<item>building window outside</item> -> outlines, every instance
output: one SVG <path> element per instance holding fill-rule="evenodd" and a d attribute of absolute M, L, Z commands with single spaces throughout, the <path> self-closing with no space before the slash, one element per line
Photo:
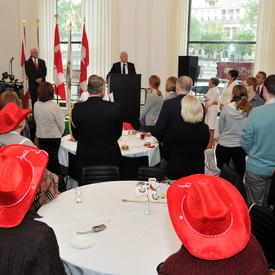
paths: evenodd
<path fill-rule="evenodd" d="M 63 65 L 64 75 L 65 78 L 66 74 L 67 56 L 68 44 L 69 22 L 71 19 L 72 25 L 72 69 L 73 67 L 72 76 L 72 81 L 71 94 L 72 92 L 71 100 L 77 100 L 79 96 L 79 75 L 80 69 L 81 47 L 82 24 L 81 9 L 81 0 L 56 0 L 58 17 L 58 21 L 60 34 L 61 48 Z"/>
<path fill-rule="evenodd" d="M 257 10 L 258 0 L 219 0 L 215 1 L 215 5 L 211 5 L 206 0 L 190 0 L 189 26 L 187 55 L 199 56 L 200 75 L 197 81 L 206 83 L 214 75 L 224 81 L 226 72 L 232 68 L 237 69 L 240 73 L 240 79 L 253 74 L 255 55 L 256 36 L 257 24 Z M 204 13 L 209 14 L 209 20 L 202 22 L 201 18 Z M 219 19 L 217 21 L 217 15 L 219 15 Z"/>

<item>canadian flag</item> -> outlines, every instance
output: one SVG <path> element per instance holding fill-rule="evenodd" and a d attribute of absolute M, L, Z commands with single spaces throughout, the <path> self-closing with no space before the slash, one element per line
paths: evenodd
<path fill-rule="evenodd" d="M 53 76 L 55 87 L 55 93 L 59 95 L 62 100 L 66 100 L 65 86 L 64 81 L 63 68 L 62 61 L 62 57 L 60 49 L 60 37 L 58 25 L 56 22 L 54 41 L 54 69 Z"/>
<path fill-rule="evenodd" d="M 79 80 L 80 91 L 80 94 L 86 90 L 87 84 L 87 68 L 89 64 L 89 48 L 87 36 L 85 28 L 85 22 L 83 25 L 82 41 L 81 50 L 80 75 Z"/>
<path fill-rule="evenodd" d="M 26 75 L 25 68 L 25 60 L 26 62 L 25 53 L 25 26 L 24 29 L 24 38 L 22 39 L 21 54 L 21 69 L 22 73 L 23 91 L 23 97 L 22 102 L 23 108 L 29 108 L 29 100 L 30 96 L 28 88 L 28 84 L 27 81 L 28 79 Z"/>

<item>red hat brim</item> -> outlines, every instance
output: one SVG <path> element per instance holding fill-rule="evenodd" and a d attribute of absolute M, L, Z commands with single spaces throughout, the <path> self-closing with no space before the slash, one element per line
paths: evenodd
<path fill-rule="evenodd" d="M 29 180 L 28 185 L 29 187 L 25 195 L 20 200 L 15 203 L 11 205 L 0 205 L 0 227 L 8 228 L 16 226 L 20 224 L 28 211 L 36 195 L 38 189 L 41 183 L 47 165 L 48 159 L 48 154 L 44 151 L 37 149 L 36 147 L 23 145 L 10 145 L 3 147 L 0 151 L 0 155 L 5 155 L 15 157 L 21 159 L 28 162 L 30 168 L 28 171 L 24 171 L 24 176 Z M 11 173 L 15 172 L 12 167 L 10 167 Z M 3 179 L 0 181 L 9 181 L 8 177 L 7 179 Z M 1 184 L 5 184 L 5 182 L 1 182 Z"/>
<path fill-rule="evenodd" d="M 239 192 L 234 186 L 223 179 L 218 177 L 197 174 L 191 176 L 185 177 L 176 181 L 169 187 L 167 195 L 169 212 L 173 226 L 178 236 L 188 251 L 194 256 L 201 259 L 210 260 L 219 260 L 231 257 L 243 250 L 246 246 L 250 238 L 251 227 L 248 210 L 245 202 Z M 215 184 L 219 184 L 223 185 L 225 195 L 232 205 L 232 223 L 229 230 L 219 235 L 212 236 L 208 236 L 201 234 L 192 228 L 184 215 L 182 206 L 184 198 L 188 193 L 190 188 L 192 188 L 192 184 L 201 179 L 202 177 L 215 182 Z M 187 187 L 191 182 L 191 186 L 186 188 Z"/>

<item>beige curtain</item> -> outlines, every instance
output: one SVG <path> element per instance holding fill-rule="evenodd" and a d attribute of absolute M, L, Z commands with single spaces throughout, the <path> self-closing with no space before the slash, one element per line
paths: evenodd
<path fill-rule="evenodd" d="M 274 74 L 275 72 L 274 62 L 275 50 L 275 2 L 274 0 L 259 0 L 259 4 L 258 11 L 259 11 L 258 20 L 257 36 L 256 49 L 255 66 L 254 71 L 255 73 L 260 70 L 264 71 L 268 74 Z"/>
<path fill-rule="evenodd" d="M 93 74 L 97 74 L 105 78 L 111 65 L 111 27 L 112 29 L 111 20 L 111 0 L 82 0 L 82 14 L 86 21 L 86 30 L 88 38 L 89 44 L 90 64 L 88 68 L 88 75 Z"/>
<path fill-rule="evenodd" d="M 112 62 L 118 61 L 120 51 L 125 50 L 129 53 L 129 61 L 135 63 L 137 72 L 142 74 L 142 86 L 148 87 L 148 79 L 151 74 L 156 74 L 160 76 L 162 81 L 162 88 L 163 90 L 166 78 L 171 75 L 177 75 L 177 65 L 178 55 L 184 55 L 186 51 L 188 12 L 188 0 L 141 0 L 137 1 L 133 0 L 112 0 Z"/>
<path fill-rule="evenodd" d="M 54 16 L 56 13 L 56 0 L 38 1 L 34 0 L 37 2 L 38 13 L 38 17 L 40 21 L 40 50 L 39 48 L 40 53 L 40 57 L 46 61 L 47 69 L 47 81 L 53 83 L 53 76 L 54 42 L 54 32 L 56 21 Z M 35 37 L 36 33 L 34 36 Z"/>

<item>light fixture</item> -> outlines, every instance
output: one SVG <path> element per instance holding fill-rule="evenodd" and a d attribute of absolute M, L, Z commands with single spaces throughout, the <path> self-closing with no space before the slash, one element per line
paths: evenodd
<path fill-rule="evenodd" d="M 206 0 L 205 2 L 209 4 L 210 6 L 214 6 L 218 1 L 219 0 Z"/>

